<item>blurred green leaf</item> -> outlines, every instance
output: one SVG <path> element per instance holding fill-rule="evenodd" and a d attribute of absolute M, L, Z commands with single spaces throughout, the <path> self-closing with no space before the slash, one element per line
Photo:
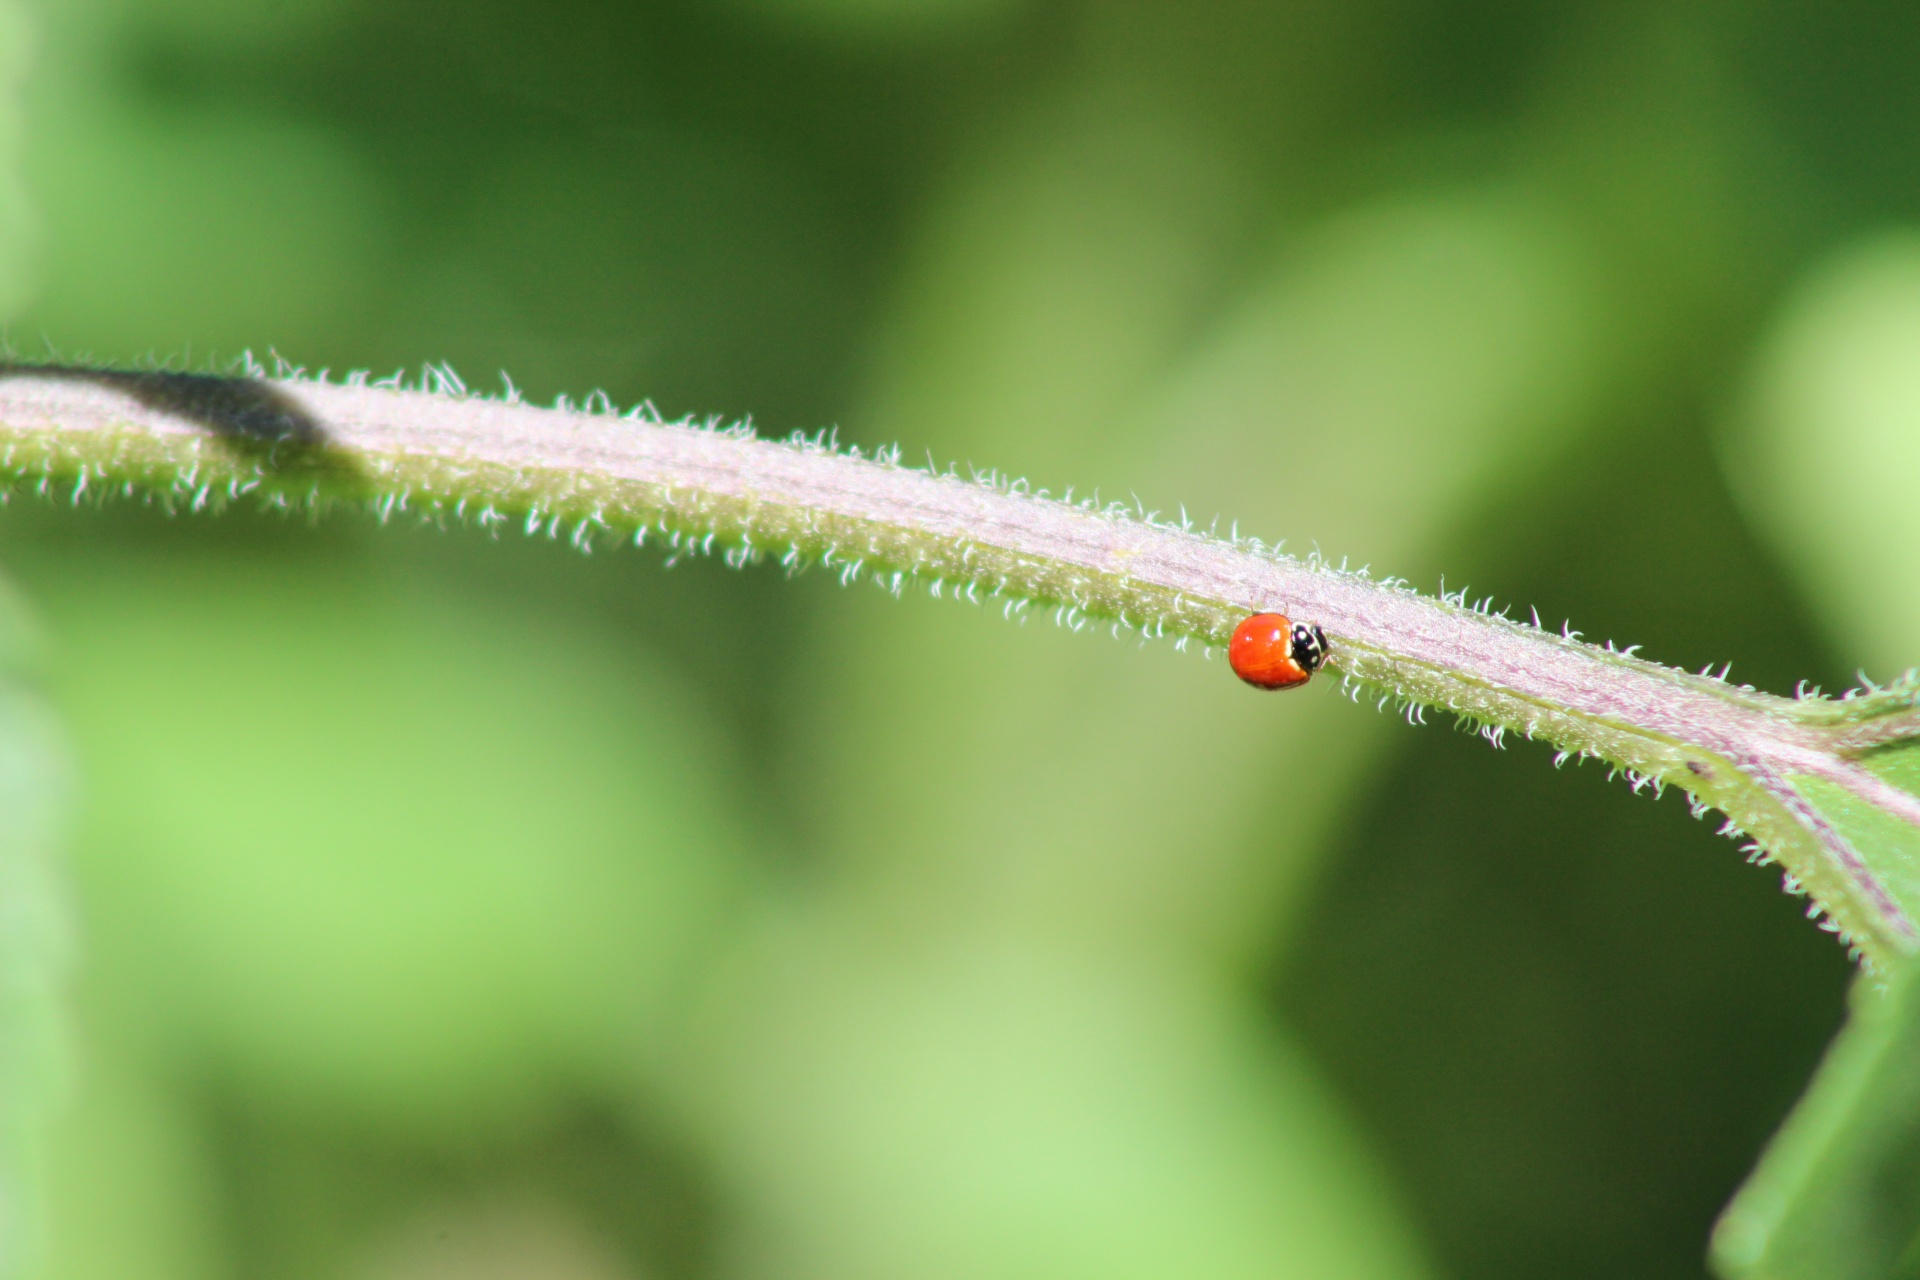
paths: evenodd
<path fill-rule="evenodd" d="M 1920 235 L 1902 229 L 1871 234 L 1817 263 L 1785 301 L 1759 356 L 1742 412 L 1722 440 L 1722 459 L 1753 519 L 1821 607 L 1824 626 L 1843 649 L 1883 674 L 1911 666 L 1920 655 L 1920 296 Z M 1716 1266 L 1738 1280 L 1876 1280 L 1920 1274 L 1920 963 L 1883 979 L 1863 978 L 1856 988 L 1851 1017 L 1805 1096 L 1721 1221 L 1713 1241 Z M 1920 900 L 1920 831 L 1898 817 L 1818 780 L 1795 779 L 1796 788 L 1851 842 L 1903 904 Z M 1907 741 L 1865 752 L 1859 760 L 1888 783 L 1920 796 L 1920 742 Z"/>
<path fill-rule="evenodd" d="M 207 110 L 190 103 L 157 104 L 128 66 L 142 6 L 75 0 L 38 8 L 40 51 L 25 103 L 31 128 L 23 164 L 45 232 L 37 263 L 43 286 L 16 322 L 64 351 L 93 358 L 231 359 L 245 349 L 301 351 L 318 344 L 370 288 L 384 248 L 384 224 L 366 164 L 334 129 L 261 108 Z"/>
<path fill-rule="evenodd" d="M 832 39 L 892 44 L 924 44 L 976 35 L 982 28 L 1006 20 L 1028 7 L 1027 0 L 732 0 L 736 7 L 767 22 Z"/>
<path fill-rule="evenodd" d="M 66 903 L 53 857 L 68 788 L 64 744 L 56 721 L 37 688 L 43 654 L 38 629 L 8 580 L 0 578 L 0 1280 L 30 1274 L 41 1262 L 46 1130 L 64 1086 L 63 981 L 71 948 Z M 20 169 L 24 130 L 19 94 L 33 44 L 25 11 L 10 0 L 0 0 L 0 323 L 13 319 L 37 283 L 37 241 Z"/>
<path fill-rule="evenodd" d="M 26 1273 L 40 1249 L 40 1192 L 47 1124 L 62 1092 L 64 1057 L 62 994 L 70 945 L 66 903 L 53 857 L 67 790 L 64 748 L 54 717 L 25 671 L 28 655 L 20 644 L 22 603 L 0 582 L 0 871 L 0 1278 Z"/>
<path fill-rule="evenodd" d="M 1849 1023 L 1828 1054 L 1810 1088 L 1718 1224 L 1713 1239 L 1713 1263 L 1728 1280 L 1895 1280 L 1920 1274 L 1920 963 L 1911 963 L 1883 985 L 1870 976 L 1857 981 Z"/>
<path fill-rule="evenodd" d="M 1861 762 L 1886 781 L 1916 795 L 1920 795 L 1920 741 L 1896 744 L 1872 751 L 1861 757 Z"/>
<path fill-rule="evenodd" d="M 51 1144 L 52 1275 L 60 1280 L 192 1280 L 220 1272 L 241 1245 L 229 1229 L 236 1124 L 273 1128 L 272 1159 L 245 1180 L 277 1246 L 300 1256 L 356 1248 L 351 1232 L 388 1224 L 407 1199 L 355 1216 L 353 1193 L 329 1198 L 315 1153 L 285 1154 L 290 1134 L 353 1135 L 382 1151 L 495 1151 L 562 1125 L 586 1097 L 609 1114 L 650 1112 L 650 1089 L 702 954 L 743 888 L 745 829 L 716 719 L 683 680 L 578 601 L 586 571 L 644 567 L 535 546 L 468 548 L 444 533 L 410 542 L 230 517 L 214 529 L 127 510 L 76 524 L 57 511 L 17 507 L 0 515 L 0 538 L 62 641 L 50 665 L 85 779 L 74 858 L 90 946 L 78 1010 L 90 1068 Z"/>
<path fill-rule="evenodd" d="M 1760 352 L 1743 411 L 1723 440 L 1722 458 L 1756 530 L 1767 536 L 1823 612 L 1823 622 L 1840 648 L 1882 679 L 1920 663 L 1920 232 L 1903 229 L 1871 234 L 1819 262 L 1787 297 Z"/>
<path fill-rule="evenodd" d="M 375 544 L 330 537 L 301 553 L 240 528 L 204 542 L 135 521 L 145 538 L 92 548 L 16 539 L 18 561 L 61 632 L 60 689 L 88 781 L 77 863 L 98 945 L 89 985 L 102 1009 L 118 1007 L 157 1051 L 213 1060 L 252 1091 L 296 1113 L 363 1114 L 396 1131 L 465 1135 L 515 1129 L 550 1105 L 553 1076 L 620 1081 L 658 1033 L 692 953 L 732 894 L 744 835 L 727 808 L 717 746 L 700 713 L 654 664 L 577 618 L 489 604 L 479 574 L 456 586 Z"/>
<path fill-rule="evenodd" d="M 24 10 L 13 0 L 0 0 L 0 321 L 10 320 L 26 301 L 34 282 L 33 262 L 37 239 L 20 169 L 25 132 L 19 93 L 32 49 L 32 33 Z"/>
<path fill-rule="evenodd" d="M 195 1280 L 229 1274 L 231 1243 L 221 1230 L 221 1190 L 216 1149 L 190 1097 L 154 1071 L 118 1037 L 96 1025 L 88 1027 L 79 1085 L 53 1136 L 47 1158 L 49 1240 L 43 1274 L 46 1280 Z"/>
<path fill-rule="evenodd" d="M 1849 1022 L 1827 1055 L 1812 1084 L 1718 1224 L 1713 1243 L 1714 1262 L 1732 1280 L 1889 1280 L 1920 1275 L 1920 961 L 1911 961 L 1890 977 L 1862 976 L 1856 983 Z M 1920 834 L 1894 817 L 1852 800 L 1831 786 L 1801 781 L 1798 785 L 1876 865 L 1900 869 L 1920 865 Z M 1864 760 L 1887 781 L 1920 796 L 1920 741 L 1874 750 Z"/>

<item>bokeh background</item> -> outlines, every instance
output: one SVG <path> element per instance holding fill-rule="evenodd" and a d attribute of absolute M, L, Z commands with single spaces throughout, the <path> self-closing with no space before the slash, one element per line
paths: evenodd
<path fill-rule="evenodd" d="M 17 501 L 0 513 L 10 664 L 41 683 L 6 706 L 6 883 L 34 897 L 33 855 L 57 846 L 61 913 L 11 911 L 8 1134 L 44 1183 L 5 1226 L 31 1274 L 69 1280 L 976 1280 L 1699 1277 L 1708 1225 L 1802 1085 L 1842 1012 L 1846 957 L 1711 825 L 1548 754 L 1352 705 L 1330 680 L 1280 699 L 1248 693 L 1216 661 L 806 577 L 414 527 Z M 0 317 L 17 355 L 214 368 L 248 350 L 335 372 L 447 362 L 475 387 L 653 402 L 663 413 L 801 429 L 1141 500 L 1497 603 L 1776 691 L 1897 674 L 1920 652 L 1920 10 L 1887 1 L 1471 0 L 0 0 Z M 26 995 L 67 974 L 58 1026 Z"/>

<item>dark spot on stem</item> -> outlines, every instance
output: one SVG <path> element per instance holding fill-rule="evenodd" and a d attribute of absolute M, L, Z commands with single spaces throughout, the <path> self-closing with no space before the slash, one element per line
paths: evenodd
<path fill-rule="evenodd" d="M 238 454 L 276 475 L 321 472 L 347 477 L 358 471 L 349 455 L 334 447 L 321 423 L 284 391 L 260 379 L 162 371 L 125 371 L 28 364 L 0 364 L 0 377 L 29 377 L 86 382 L 117 391 L 146 407 L 192 423 Z"/>

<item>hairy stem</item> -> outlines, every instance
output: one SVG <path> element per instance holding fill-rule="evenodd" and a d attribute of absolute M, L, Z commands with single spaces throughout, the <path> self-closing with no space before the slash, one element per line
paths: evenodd
<path fill-rule="evenodd" d="M 723 550 L 735 564 L 771 555 L 791 569 L 814 562 L 897 589 L 910 582 L 1017 607 L 1052 605 L 1069 624 L 1102 619 L 1156 636 L 1221 645 L 1246 613 L 1267 609 L 1321 625 L 1331 640 L 1330 665 L 1348 684 L 1415 709 L 1434 706 L 1479 724 L 1496 743 L 1507 730 L 1614 763 L 1639 787 L 1676 785 L 1750 835 L 1871 962 L 1920 950 L 1919 904 L 1859 852 L 1805 793 L 1821 783 L 1920 832 L 1920 799 L 1884 781 L 1854 757 L 1920 730 L 1913 682 L 1838 701 L 1782 699 L 1662 666 L 1390 583 L 1282 555 L 1251 539 L 1224 539 L 1131 512 L 1029 492 L 1021 485 L 925 472 L 804 440 L 777 442 L 628 415 L 474 398 L 444 375 L 433 392 L 370 384 L 15 366 L 0 368 L 0 481 L 49 494 L 146 496 L 197 509 L 248 496 L 278 507 L 363 501 L 383 515 L 451 516 L 575 541 L 660 539 L 676 552 Z"/>

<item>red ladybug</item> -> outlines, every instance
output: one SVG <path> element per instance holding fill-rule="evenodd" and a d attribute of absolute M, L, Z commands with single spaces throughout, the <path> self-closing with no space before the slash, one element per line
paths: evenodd
<path fill-rule="evenodd" d="M 1262 613 L 1250 616 L 1237 626 L 1228 645 L 1228 660 L 1235 674 L 1250 685 L 1267 690 L 1289 689 L 1305 684 L 1324 662 L 1328 652 L 1328 640 L 1319 625 L 1292 623 L 1284 614 Z"/>

